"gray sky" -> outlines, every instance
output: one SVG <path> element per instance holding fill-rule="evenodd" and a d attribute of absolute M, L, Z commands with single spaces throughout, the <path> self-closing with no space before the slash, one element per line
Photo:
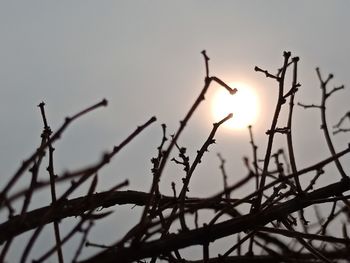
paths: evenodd
<path fill-rule="evenodd" d="M 226 81 L 246 81 L 257 91 L 261 105 L 261 114 L 253 129 L 259 148 L 259 156 L 263 158 L 266 139 L 265 132 L 271 121 L 269 117 L 274 107 L 277 84 L 252 70 L 257 65 L 274 73 L 282 65 L 284 49 L 301 58 L 299 69 L 299 81 L 302 85 L 296 99 L 308 103 L 318 103 L 320 99 L 319 83 L 314 68 L 319 65 L 325 77 L 329 72 L 336 75 L 330 87 L 350 83 L 350 77 L 348 73 L 350 53 L 349 18 L 350 3 L 346 1 L 178 1 L 21 1 L 5 1 L 0 2 L 0 117 L 1 129 L 0 144 L 1 186 L 11 176 L 21 161 L 39 145 L 42 123 L 37 104 L 45 100 L 49 123 L 54 130 L 63 122 L 64 118 L 104 98 L 109 100 L 108 108 L 100 109 L 77 121 L 56 145 L 56 169 L 58 173 L 91 164 L 99 159 L 103 151 L 110 149 L 124 138 L 139 125 L 155 114 L 159 120 L 132 142 L 110 165 L 101 172 L 100 190 L 130 178 L 130 189 L 149 190 L 151 181 L 150 160 L 155 154 L 161 138 L 160 123 L 166 123 L 170 134 L 176 130 L 179 123 L 203 87 L 204 65 L 200 52 L 205 48 L 210 58 L 210 73 Z M 204 195 L 213 194 L 221 190 L 222 185 L 216 153 L 221 152 L 226 159 L 231 183 L 246 175 L 240 158 L 251 153 L 247 131 L 218 130 L 217 143 L 205 157 L 203 163 L 194 175 L 190 188 L 193 195 Z M 294 136 L 298 165 L 302 167 L 329 156 L 321 133 L 319 114 L 317 110 L 306 111 L 296 107 Z M 188 147 L 191 161 L 209 134 L 212 123 L 216 121 L 210 113 L 210 100 L 218 86 L 213 86 L 180 140 L 180 145 Z M 349 90 L 338 92 L 329 102 L 329 113 L 330 125 L 334 124 L 349 108 Z M 176 181 L 179 188 L 182 175 L 181 167 L 169 164 L 161 184 L 163 193 L 170 193 L 170 181 Z M 334 139 L 338 150 L 344 149 L 349 135 L 339 135 Z"/>

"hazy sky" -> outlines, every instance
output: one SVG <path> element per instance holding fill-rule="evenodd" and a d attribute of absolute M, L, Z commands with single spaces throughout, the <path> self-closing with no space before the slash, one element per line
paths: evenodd
<path fill-rule="evenodd" d="M 246 82 L 256 90 L 261 104 L 261 113 L 254 130 L 259 149 L 259 156 L 263 158 L 266 139 L 265 132 L 271 121 L 269 117 L 274 107 L 277 87 L 275 82 L 254 71 L 256 65 L 275 73 L 283 61 L 283 51 L 291 51 L 293 56 L 300 56 L 299 81 L 302 85 L 296 99 L 308 103 L 318 103 L 320 99 L 319 83 L 314 68 L 319 65 L 325 77 L 329 73 L 334 73 L 335 77 L 330 87 L 350 83 L 349 67 L 350 61 L 349 15 L 350 1 L 185 1 L 57 1 L 2 1 L 0 3 L 0 144 L 1 186 L 12 175 L 19 163 L 39 145 L 42 123 L 37 104 L 45 100 L 49 123 L 54 130 L 63 122 L 64 118 L 104 98 L 108 99 L 109 106 L 92 113 L 76 122 L 56 145 L 56 169 L 58 173 L 87 165 L 98 160 L 102 153 L 117 144 L 139 125 L 155 114 L 159 120 L 132 142 L 101 174 L 101 189 L 130 178 L 130 189 L 149 190 L 151 181 L 150 160 L 155 154 L 161 138 L 161 123 L 166 123 L 170 134 L 174 132 L 202 88 L 205 71 L 201 50 L 206 49 L 209 56 L 211 73 L 228 82 L 239 81 Z M 231 183 L 246 175 L 240 157 L 251 154 L 248 131 L 223 130 L 218 131 L 217 143 L 204 158 L 204 163 L 193 176 L 193 183 L 190 187 L 194 195 L 206 195 L 220 191 L 222 186 L 216 153 L 221 152 L 226 159 Z M 297 163 L 302 167 L 329 156 L 320 128 L 319 112 L 315 110 L 306 111 L 296 107 L 294 136 L 296 145 Z M 210 89 L 205 101 L 193 117 L 179 144 L 188 148 L 191 159 L 209 134 L 213 122 L 217 121 L 211 115 L 210 100 L 219 87 L 214 85 Z M 343 90 L 329 100 L 330 125 L 334 124 L 349 108 L 349 90 Z M 170 163 L 161 184 L 163 193 L 170 193 L 170 182 L 175 180 L 180 188 L 182 169 Z M 344 149 L 349 135 L 339 135 L 334 139 L 338 150 Z"/>

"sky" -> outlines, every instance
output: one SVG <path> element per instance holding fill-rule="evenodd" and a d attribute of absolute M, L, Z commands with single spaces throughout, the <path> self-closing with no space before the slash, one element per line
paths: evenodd
<path fill-rule="evenodd" d="M 267 137 L 265 133 L 269 126 L 276 101 L 277 83 L 254 71 L 255 65 L 274 73 L 283 63 L 283 51 L 291 51 L 293 56 L 300 56 L 298 79 L 302 86 L 296 96 L 296 102 L 319 103 L 321 96 L 315 68 L 319 66 L 325 78 L 330 72 L 336 76 L 329 86 L 350 85 L 349 65 L 350 51 L 348 1 L 177 1 L 17 1 L 2 0 L 0 4 L 0 143 L 1 187 L 5 184 L 21 162 L 38 147 L 43 126 L 38 106 L 41 101 L 45 101 L 48 120 L 53 130 L 63 123 L 64 118 L 106 97 L 109 103 L 107 108 L 99 109 L 76 121 L 55 146 L 55 167 L 58 174 L 79 168 L 98 161 L 103 152 L 110 150 L 130 134 L 136 127 L 155 115 L 158 121 L 142 133 L 105 168 L 100 173 L 99 190 L 103 190 L 128 178 L 130 182 L 129 189 L 148 191 L 151 184 L 151 160 L 161 139 L 161 123 L 167 124 L 168 136 L 174 132 L 203 87 L 205 70 L 201 51 L 205 49 L 209 57 L 210 73 L 229 83 L 242 82 L 252 87 L 258 96 L 259 115 L 253 126 L 259 157 L 263 159 Z M 248 130 L 233 130 L 222 127 L 216 135 L 217 142 L 204 157 L 193 178 L 190 188 L 192 196 L 205 196 L 219 192 L 223 188 L 217 153 L 221 153 L 226 160 L 230 184 L 247 174 L 241 157 L 251 155 Z M 320 113 L 316 110 L 306 110 L 296 107 L 293 133 L 298 167 L 302 168 L 329 156 L 320 128 Z M 209 88 L 206 98 L 194 115 L 178 143 L 187 148 L 192 161 L 209 134 L 213 123 L 218 121 L 212 114 L 212 99 L 221 87 L 214 85 Z M 327 110 L 331 126 L 349 110 L 349 89 L 344 89 L 330 98 Z M 169 162 L 161 182 L 161 192 L 170 194 L 172 180 L 180 187 L 183 174 L 181 167 Z M 333 139 L 338 151 L 346 148 L 348 135 L 340 134 Z M 43 192 L 32 205 L 44 204 L 49 192 Z M 331 174 L 327 182 L 337 180 L 337 174 Z M 27 185 L 29 175 L 17 187 Z M 103 229 L 95 235 L 109 235 Z M 286 147 L 282 138 L 278 147 Z M 12 250 L 10 257 L 16 256 Z"/>

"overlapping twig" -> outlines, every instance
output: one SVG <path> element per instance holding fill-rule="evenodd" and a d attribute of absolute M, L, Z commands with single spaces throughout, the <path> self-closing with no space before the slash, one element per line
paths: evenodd
<path fill-rule="evenodd" d="M 91 246 L 100 251 L 82 262 L 143 262 L 148 259 L 153 263 L 160 259 L 169 263 L 182 262 L 331 262 L 341 259 L 349 259 L 350 242 L 345 224 L 341 220 L 340 215 L 349 219 L 350 180 L 339 160 L 350 152 L 350 144 L 338 153 L 333 145 L 326 117 L 326 102 L 336 92 L 345 88 L 340 86 L 328 91 L 327 86 L 333 75 L 324 80 L 318 68 L 316 71 L 321 84 L 322 99 L 320 104 L 298 104 L 303 107 L 320 109 L 321 115 L 321 127 L 331 156 L 301 169 L 297 165 L 293 137 L 294 99 L 300 85 L 297 80 L 299 57 L 291 57 L 291 52 L 284 52 L 283 66 L 274 74 L 255 66 L 256 71 L 277 82 L 278 86 L 278 97 L 270 128 L 267 132 L 267 145 L 261 169 L 258 163 L 257 143 L 253 137 L 252 126 L 248 127 L 253 157 L 243 157 L 248 174 L 230 185 L 227 179 L 232 172 L 224 167 L 226 160 L 219 154 L 221 174 L 223 178 L 223 189 L 213 196 L 197 198 L 190 197 L 190 182 L 210 145 L 216 143 L 214 137 L 221 124 L 235 116 L 231 114 L 214 124 L 207 138 L 194 157 L 190 156 L 186 148 L 179 139 L 193 115 L 203 101 L 210 86 L 214 82 L 226 89 L 232 96 L 236 91 L 219 78 L 209 74 L 209 56 L 202 50 L 205 68 L 204 87 L 182 121 L 177 131 L 168 138 L 166 125 L 162 123 L 162 137 L 155 156 L 151 160 L 152 183 L 149 192 L 118 190 L 129 184 L 128 179 L 105 192 L 95 193 L 98 182 L 98 172 L 111 161 L 113 157 L 157 118 L 153 117 L 139 127 L 117 146 L 103 155 L 99 161 L 87 167 L 57 175 L 54 169 L 54 144 L 61 136 L 71 122 L 96 108 L 108 105 L 104 100 L 66 119 L 58 130 L 52 133 L 45 114 L 44 103 L 39 104 L 44 126 L 41 143 L 38 149 L 24 161 L 0 193 L 0 209 L 8 210 L 9 218 L 0 224 L 1 262 L 5 261 L 13 240 L 22 234 L 32 230 L 20 260 L 24 263 L 28 261 L 37 238 L 46 225 L 53 223 L 55 241 L 48 250 L 37 258 L 34 262 L 46 262 L 56 252 L 60 263 L 66 262 L 64 245 L 74 237 L 81 234 L 72 262 L 85 257 L 84 251 Z M 111 208 L 117 205 L 141 206 L 141 217 L 138 223 L 111 244 L 106 244 L 104 240 L 89 243 L 88 235 L 93 226 L 99 223 L 100 219 L 112 214 Z M 176 165 L 181 166 L 185 175 L 179 183 L 172 179 L 171 187 L 172 196 L 162 194 L 160 182 L 169 159 Z M 28 212 L 29 205 L 34 195 L 43 187 L 51 187 L 51 204 Z M 325 167 L 334 162 L 340 174 L 340 180 L 321 187 L 317 184 L 321 175 L 326 174 Z M 182 254 L 182 249 L 197 245 L 202 247 L 201 260 L 191 260 Z M 211 244 L 227 236 L 236 240 L 219 254 L 213 250 Z M 78 218 L 74 226 L 61 237 L 59 225 L 60 221 L 73 216 Z M 29 169 L 32 183 L 24 189 L 14 192 L 13 187 Z M 75 190 L 90 179 L 90 187 L 87 194 L 78 198 L 68 199 Z M 341 222 L 343 237 L 329 236 L 328 225 Z M 334 127 L 333 134 L 348 131 L 343 122 L 350 116 L 347 112 Z M 316 222 L 309 223 L 302 212 L 310 206 L 316 210 Z M 39 170 L 47 156 L 49 180 L 39 179 Z M 325 219 L 317 207 L 328 203 L 333 204 Z M 286 125 L 280 123 L 283 107 L 289 99 Z M 71 182 L 61 196 L 56 195 L 56 185 L 66 183 Z M 276 143 L 276 136 L 285 136 L 288 152 Z M 16 215 L 12 205 L 19 200 L 24 201 L 20 213 Z M 315 173 L 310 182 L 302 185 L 300 177 L 310 173 Z M 232 198 L 238 189 L 247 189 L 245 195 Z M 292 82 L 289 87 L 287 83 L 289 68 L 292 68 Z M 201 215 L 203 209 L 213 211 L 212 217 Z M 249 190 L 251 179 L 255 179 L 255 187 Z M 175 146 L 178 151 L 177 157 L 171 157 Z M 299 212 L 301 221 L 294 216 L 294 212 Z M 296 228 L 300 221 L 303 227 Z M 295 241 L 288 245 L 290 239 Z"/>

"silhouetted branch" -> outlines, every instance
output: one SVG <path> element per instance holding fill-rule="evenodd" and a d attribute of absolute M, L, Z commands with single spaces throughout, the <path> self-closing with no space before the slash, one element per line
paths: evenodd
<path fill-rule="evenodd" d="M 230 193 L 227 192 L 228 185 L 227 180 L 227 174 L 225 168 L 225 164 L 226 160 L 221 156 L 222 155 L 218 153 L 217 155 L 220 160 L 220 165 L 219 167 L 221 171 L 223 178 L 224 194 L 225 198 L 229 199 L 230 197 Z"/>
<path fill-rule="evenodd" d="M 259 185 L 259 170 L 258 163 L 257 152 L 257 148 L 258 148 L 254 141 L 252 129 L 252 127 L 250 124 L 248 127 L 250 138 L 250 143 L 252 147 L 253 155 L 253 163 L 254 169 L 256 180 L 256 189 L 258 189 Z"/>
<path fill-rule="evenodd" d="M 349 132 L 350 130 L 350 128 L 342 128 L 340 127 L 343 123 L 346 118 L 350 119 L 350 112 L 347 112 L 339 121 L 337 124 L 332 127 L 335 129 L 333 132 L 334 135 L 342 132 Z"/>
<path fill-rule="evenodd" d="M 81 229 L 80 232 L 82 232 L 82 236 L 81 241 L 76 252 L 72 261 L 73 263 L 77 262 L 77 260 L 81 253 L 83 249 L 84 245 L 87 245 L 87 237 L 91 229 L 94 224 L 92 221 L 93 220 L 90 220 L 87 227 L 85 229 Z"/>
<path fill-rule="evenodd" d="M 186 115 L 184 119 L 180 121 L 180 125 L 178 129 L 170 143 L 168 147 L 163 153 L 161 161 L 158 166 L 157 170 L 154 174 L 153 182 L 149 193 L 153 196 L 157 190 L 159 181 L 170 154 L 178 139 L 195 111 L 203 100 L 205 100 L 205 95 L 210 85 L 212 80 L 216 81 L 227 89 L 231 94 L 235 94 L 235 90 L 231 88 L 222 81 L 215 77 L 209 77 L 209 67 L 208 65 L 209 57 L 207 56 L 205 51 L 201 51 L 204 57 L 206 70 L 206 76 L 204 80 L 204 87 Z M 149 203 L 145 206 L 139 225 L 143 225 L 144 222 L 149 211 L 150 206 L 154 203 L 154 197 L 152 197 Z"/>
<path fill-rule="evenodd" d="M 264 73 L 267 78 L 272 78 L 278 80 L 278 77 L 272 74 L 271 74 L 266 70 L 264 70 L 260 68 L 257 66 L 255 66 L 254 70 L 258 72 L 260 72 Z"/>
<path fill-rule="evenodd" d="M 28 262 L 33 255 L 34 245 L 45 226 L 53 222 L 55 242 L 50 243 L 46 252 L 38 256 L 33 262 L 44 262 L 57 253 L 58 262 L 62 263 L 66 260 L 63 248 L 67 242 L 79 239 L 75 244 L 73 262 L 85 257 L 89 246 L 99 251 L 82 262 L 143 262 L 148 258 L 153 263 L 158 259 L 169 263 L 218 262 L 338 262 L 350 258 L 350 241 L 346 226 L 350 213 L 350 180 L 340 162 L 340 158 L 350 153 L 350 144 L 337 153 L 330 136 L 326 116 L 326 103 L 331 96 L 345 87 L 339 86 L 327 91 L 332 73 L 324 81 L 319 69 L 315 69 L 320 82 L 322 97 L 319 105 L 297 103 L 304 108 L 318 108 L 321 114 L 321 128 L 330 153 L 329 157 L 300 169 L 297 165 L 297 153 L 294 147 L 292 132 L 299 128 L 293 123 L 295 94 L 302 85 L 297 81 L 299 57 L 291 57 L 291 52 L 284 52 L 282 66 L 275 75 L 258 67 L 254 70 L 276 81 L 278 85 L 278 96 L 270 127 L 266 132 L 267 141 L 264 158 L 258 160 L 257 147 L 253 137 L 252 126 L 248 127 L 250 142 L 252 149 L 251 156 L 243 156 L 243 164 L 247 170 L 247 175 L 240 177 L 234 169 L 235 184 L 229 185 L 225 165 L 227 161 L 218 153 L 220 163 L 219 170 L 223 178 L 223 189 L 211 196 L 204 196 L 200 198 L 190 197 L 190 183 L 210 145 L 216 143 L 215 138 L 218 127 L 234 115 L 230 114 L 214 125 L 207 138 L 194 156 L 179 139 L 194 113 L 203 101 L 213 81 L 233 95 L 237 92 L 218 77 L 209 75 L 209 59 L 204 49 L 202 53 L 205 67 L 204 86 L 183 119 L 175 133 L 168 136 L 166 124 L 161 124 L 162 136 L 151 163 L 152 181 L 149 192 L 128 190 L 123 192 L 118 189 L 129 184 L 128 180 L 114 186 L 108 190 L 96 193 L 101 169 L 108 165 L 114 156 L 155 120 L 154 116 L 138 127 L 118 145 L 103 154 L 97 162 L 73 171 L 69 170 L 59 175 L 55 175 L 54 143 L 59 140 L 71 122 L 91 111 L 108 103 L 104 100 L 66 119 L 56 132 L 52 133 L 46 115 L 43 101 L 39 106 L 44 127 L 38 149 L 22 163 L 0 193 L 0 209 L 9 214 L 0 225 L 1 262 L 5 262 L 9 250 L 14 247 L 13 240 L 23 233 L 30 232 L 22 254 L 18 253 L 21 263 Z M 113 212 L 112 208 L 119 205 L 137 206 L 142 218 L 129 229 L 120 229 L 126 233 L 109 242 L 93 237 L 94 242 L 87 241 L 91 228 Z M 168 159 L 183 170 L 182 185 L 175 176 L 165 187 L 172 192 L 168 195 L 162 194 L 161 181 Z M 320 177 L 328 171 L 326 167 L 334 163 L 341 176 L 339 181 L 320 186 Z M 49 187 L 51 195 L 51 203 L 38 209 L 33 201 L 37 191 Z M 198 260 L 189 261 L 181 249 L 198 246 L 203 250 Z M 229 238 L 232 244 L 219 255 L 211 244 L 222 238 Z M 333 127 L 333 134 L 350 131 L 342 125 L 350 115 L 349 111 Z M 59 222 L 73 216 L 77 218 L 70 230 L 65 227 L 61 237 Z M 326 234 L 329 224 L 341 226 L 342 238 Z M 22 183 L 22 175 L 29 172 L 30 182 L 24 189 L 14 189 L 17 182 Z M 87 193 L 77 198 L 72 198 L 73 192 L 90 181 Z M 40 178 L 42 165 L 47 159 L 49 179 Z M 304 218 L 304 209 L 310 207 L 315 215 L 306 215 L 311 223 Z M 281 146 L 277 138 L 281 135 L 285 136 L 287 144 Z M 59 197 L 55 191 L 59 183 L 63 187 Z M 309 182 L 302 180 L 307 174 L 311 176 Z M 283 110 L 289 99 L 289 109 Z M 15 210 L 19 205 L 21 209 L 17 215 Z M 121 228 L 112 224 L 109 229 Z M 175 146 L 176 157 L 171 156 Z M 201 213 L 205 209 L 212 213 Z M 288 154 L 284 149 L 287 145 Z M 258 162 L 262 163 L 261 169 Z M 255 178 L 255 183 L 250 181 Z"/>
<path fill-rule="evenodd" d="M 75 120 L 87 113 L 96 109 L 102 106 L 107 106 L 107 101 L 108 100 L 104 99 L 102 101 L 76 114 L 71 117 L 67 117 L 61 127 L 51 136 L 49 140 L 48 140 L 37 149 L 29 158 L 24 161 L 20 167 L 12 177 L 8 183 L 2 191 L 0 197 L 0 205 L 2 205 L 4 197 L 5 199 L 7 194 L 7 193 L 15 183 L 26 170 L 29 166 L 37 157 L 38 156 L 42 155 L 44 150 L 50 145 L 52 145 L 56 140 L 60 138 L 62 134 L 69 125 L 70 124 Z"/>
<path fill-rule="evenodd" d="M 280 112 L 283 104 L 285 103 L 285 99 L 283 98 L 284 90 L 284 80 L 288 65 L 288 62 L 291 55 L 290 52 L 284 52 L 284 64 L 282 68 L 281 75 L 277 80 L 279 85 L 278 99 L 273 118 L 270 130 L 264 161 L 263 170 L 261 174 L 261 177 L 259 185 L 259 191 L 254 208 L 255 211 L 259 211 L 261 203 L 263 194 L 263 189 L 265 185 L 265 182 L 268 170 L 273 143 L 275 132 L 275 130 Z"/>
<path fill-rule="evenodd" d="M 291 133 L 292 125 L 293 112 L 295 92 L 296 94 L 297 89 L 294 88 L 297 86 L 297 67 L 299 59 L 300 58 L 296 57 L 292 59 L 294 67 L 293 68 L 293 81 L 291 90 L 293 90 L 293 92 L 291 92 L 289 106 L 289 111 L 287 128 L 289 132 L 286 134 L 287 138 L 288 151 L 289 155 L 289 160 L 291 165 L 292 173 L 296 174 L 297 172 L 296 162 L 295 160 L 293 143 L 292 138 L 292 131 Z M 299 178 L 295 175 L 294 179 L 296 186 L 298 195 L 302 193 L 301 184 L 300 186 Z"/>
<path fill-rule="evenodd" d="M 58 199 L 56 203 L 51 206 L 49 211 L 44 216 L 42 219 L 43 220 L 47 217 L 49 217 L 54 211 L 57 207 L 62 206 L 62 201 L 64 201 L 70 194 L 90 177 L 106 164 L 109 163 L 113 156 L 115 155 L 142 131 L 148 126 L 156 120 L 154 116 L 143 125 L 137 127 L 137 129 L 132 133 L 118 146 L 114 146 L 112 152 L 104 154 L 103 158 L 102 158 L 101 162 L 96 165 L 83 170 L 77 173 L 82 175 L 78 181 L 71 184 L 71 185 L 62 196 Z M 34 232 L 31 237 L 27 245 L 24 250 L 23 255 L 22 253 L 21 263 L 25 262 L 33 245 L 45 225 L 42 223 Z M 75 116 L 79 116 L 82 114 L 80 113 Z"/>
<path fill-rule="evenodd" d="M 54 149 L 51 143 L 48 145 L 49 151 L 49 164 L 47 170 L 49 173 L 50 179 L 50 183 L 51 197 L 52 203 L 56 203 L 56 197 L 55 180 L 56 176 L 54 172 L 54 164 L 53 155 Z M 53 223 L 57 250 L 58 260 L 60 263 L 64 263 L 63 256 L 63 255 L 61 247 L 61 240 L 59 228 L 59 223 L 58 221 L 54 221 Z M 48 124 L 45 112 L 45 107 L 44 109 L 45 103 L 43 102 L 39 104 L 39 105 L 44 125 L 44 131 L 42 136 L 47 140 L 49 140 L 51 135 L 52 134 L 51 129 Z"/>
<path fill-rule="evenodd" d="M 327 145 L 333 157 L 335 155 L 335 151 L 330 135 L 327 122 L 326 115 L 326 102 L 330 95 L 334 93 L 334 92 L 344 88 L 344 86 L 342 86 L 338 88 L 333 89 L 331 92 L 327 92 L 327 85 L 329 81 L 333 78 L 333 74 L 329 74 L 328 78 L 324 81 L 322 77 L 319 68 L 316 68 L 317 75 L 321 84 L 320 86 L 322 93 L 321 105 L 319 106 L 321 114 L 321 129 L 323 130 Z M 334 161 L 339 172 L 342 177 L 343 178 L 348 177 L 347 176 L 340 162 L 336 157 Z M 308 108 L 304 106 L 306 105 L 301 105 L 305 108 Z"/>
<path fill-rule="evenodd" d="M 350 240 L 349 239 L 333 237 L 334 236 L 329 236 L 313 234 L 309 234 L 300 232 L 294 230 L 292 231 L 283 229 L 279 229 L 266 227 L 258 227 L 257 229 L 258 231 L 262 231 L 268 233 L 272 233 L 279 234 L 283 236 L 294 237 L 300 237 L 313 240 L 317 240 L 334 243 L 337 243 L 341 244 L 348 245 L 350 244 Z"/>
<path fill-rule="evenodd" d="M 348 112 L 341 118 L 337 124 L 332 127 L 336 128 L 339 128 L 347 117 L 348 118 L 350 119 L 350 111 Z"/>
<path fill-rule="evenodd" d="M 181 225 L 183 229 L 184 230 L 188 229 L 185 222 L 184 215 L 184 205 L 186 194 L 189 190 L 188 189 L 189 183 L 193 173 L 195 170 L 198 164 L 201 163 L 201 160 L 205 152 L 208 151 L 208 147 L 212 144 L 216 142 L 215 141 L 214 137 L 217 130 L 220 126 L 222 124 L 231 118 L 234 114 L 230 113 L 223 119 L 217 123 L 214 123 L 213 126 L 212 130 L 209 135 L 207 139 L 201 148 L 197 153 L 196 157 L 189 169 L 188 173 L 187 173 L 183 183 L 183 187 L 179 195 L 180 207 L 180 219 Z M 172 212 L 173 213 L 177 212 L 176 211 L 175 207 Z"/>
<path fill-rule="evenodd" d="M 197 244 L 203 244 L 203 242 L 213 241 L 217 239 L 254 228 L 254 226 L 262 226 L 272 221 L 279 219 L 283 215 L 287 215 L 313 204 L 313 200 L 327 197 L 339 194 L 344 192 L 350 190 L 350 180 L 343 180 L 339 182 L 329 185 L 306 194 L 301 198 L 297 197 L 284 203 L 265 210 L 256 214 L 250 214 L 246 215 L 209 226 L 205 226 L 200 228 L 176 234 L 168 235 L 158 240 L 142 243 L 136 249 L 132 247 L 128 248 L 121 248 L 115 247 L 108 249 L 83 262 L 112 262 L 116 259 L 122 260 L 128 262 L 172 251 L 174 249 L 178 249 Z"/>

